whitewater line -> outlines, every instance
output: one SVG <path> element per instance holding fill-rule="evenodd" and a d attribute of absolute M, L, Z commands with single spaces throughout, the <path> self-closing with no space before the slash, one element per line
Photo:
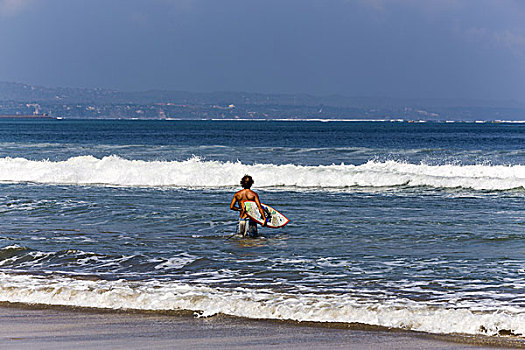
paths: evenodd
<path fill-rule="evenodd" d="M 109 156 L 99 159 L 92 156 L 71 157 L 64 161 L 52 161 L 46 160 L 36 161 L 23 158 L 0 158 L 0 182 L 11 183 L 27 182 L 49 184 L 132 186 L 167 186 L 189 188 L 209 187 L 216 188 L 237 186 L 239 178 L 248 173 L 256 179 L 256 187 L 316 188 L 379 187 L 395 187 L 399 186 L 443 188 L 461 188 L 479 190 L 500 190 L 525 189 L 525 165 L 462 165 L 452 164 L 438 165 L 414 164 L 396 161 L 370 161 L 361 165 L 341 164 L 309 166 L 290 164 L 277 165 L 273 164 L 259 164 L 249 165 L 238 162 L 205 161 L 196 157 L 183 161 L 156 161 L 130 160 L 115 156 Z"/>
<path fill-rule="evenodd" d="M 163 283 L 156 281 L 128 282 L 123 280 L 113 281 L 97 280 L 99 281 L 81 280 L 65 277 L 54 279 L 48 276 L 12 275 L 0 272 L 0 302 L 69 306 L 121 310 L 144 310 L 159 311 L 182 310 L 194 311 L 205 318 L 219 313 L 229 315 L 257 319 L 270 319 L 319 322 L 357 323 L 443 334 L 460 333 L 465 334 L 494 336 L 506 331 L 521 337 L 525 336 L 525 313 L 496 310 L 477 311 L 461 308 L 451 308 L 429 305 L 416 302 L 408 303 L 384 302 L 380 303 L 359 301 L 350 295 L 320 295 L 279 293 L 238 288 L 231 290 L 173 282 Z"/>

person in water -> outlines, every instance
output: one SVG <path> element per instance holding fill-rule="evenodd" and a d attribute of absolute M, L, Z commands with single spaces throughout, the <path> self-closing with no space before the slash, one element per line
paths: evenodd
<path fill-rule="evenodd" d="M 240 183 L 243 189 L 235 193 L 230 205 L 230 209 L 236 211 L 240 212 L 238 233 L 243 236 L 256 237 L 258 236 L 257 227 L 257 223 L 246 214 L 244 206 L 244 202 L 249 201 L 254 201 L 257 205 L 263 221 L 264 222 L 263 226 L 266 226 L 266 216 L 260 202 L 258 194 L 250 189 L 254 182 L 251 176 L 246 175 L 241 179 Z"/>

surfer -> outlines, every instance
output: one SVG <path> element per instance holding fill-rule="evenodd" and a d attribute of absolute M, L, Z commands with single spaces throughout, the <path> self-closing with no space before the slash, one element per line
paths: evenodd
<path fill-rule="evenodd" d="M 240 183 L 243 189 L 235 193 L 230 205 L 230 209 L 236 211 L 240 212 L 238 233 L 243 236 L 256 237 L 258 236 L 257 227 L 257 223 L 246 214 L 244 207 L 244 202 L 249 201 L 255 201 L 257 205 L 265 226 L 266 224 L 266 216 L 260 202 L 258 194 L 250 189 L 254 182 L 251 176 L 246 175 L 241 179 Z"/>

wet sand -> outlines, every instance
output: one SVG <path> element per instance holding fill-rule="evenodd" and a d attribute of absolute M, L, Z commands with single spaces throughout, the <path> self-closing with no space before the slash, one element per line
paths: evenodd
<path fill-rule="evenodd" d="M 164 315 L 143 313 L 111 312 L 96 310 L 80 310 L 53 308 L 33 308 L 16 306 L 0 306 L 0 349 L 171 349 L 324 349 L 491 349 L 502 347 L 497 344 L 483 344 L 483 339 L 441 337 L 414 332 L 379 330 L 364 330 L 282 322 L 249 320 L 224 316 L 217 316 L 209 318 L 198 318 L 188 315 Z M 512 347 L 519 347 L 521 342 L 506 343 Z M 456 343 L 453 339 L 463 341 Z"/>

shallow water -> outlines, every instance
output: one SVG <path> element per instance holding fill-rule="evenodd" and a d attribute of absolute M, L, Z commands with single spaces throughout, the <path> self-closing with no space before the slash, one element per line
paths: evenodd
<path fill-rule="evenodd" d="M 0 213 L 3 219 L 0 234 L 0 301 L 153 310 L 193 309 L 203 315 L 222 313 L 244 317 L 369 324 L 439 333 L 510 334 L 525 337 L 525 209 L 525 124 L 490 124 L 326 123 L 295 122 L 23 121 L 0 121 Z M 243 174 L 250 173 L 263 202 L 273 205 L 292 220 L 281 230 L 263 229 L 261 239 L 227 239 L 235 232 L 237 217 L 227 207 Z"/>

